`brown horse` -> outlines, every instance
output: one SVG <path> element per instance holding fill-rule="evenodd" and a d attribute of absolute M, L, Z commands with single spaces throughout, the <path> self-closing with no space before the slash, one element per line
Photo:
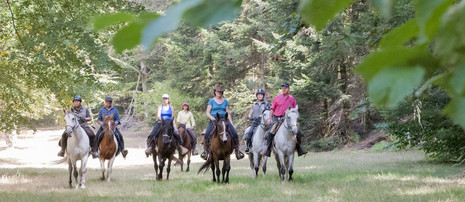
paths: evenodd
<path fill-rule="evenodd" d="M 111 177 L 112 167 L 114 161 L 119 152 L 116 151 L 118 151 L 118 147 L 117 140 L 115 132 L 115 126 L 113 118 L 113 114 L 109 115 L 111 116 L 103 116 L 105 125 L 104 134 L 104 136 L 100 144 L 99 151 L 99 157 L 102 173 L 101 180 L 105 180 L 105 160 L 110 160 L 108 161 L 107 176 L 107 181 L 111 181 Z"/>
<path fill-rule="evenodd" d="M 198 172 L 199 174 L 202 170 L 207 171 L 209 166 L 211 167 L 213 175 L 213 182 L 220 183 L 220 174 L 219 161 L 223 159 L 222 178 L 222 183 L 229 183 L 229 172 L 231 167 L 230 164 L 230 156 L 233 151 L 233 146 L 232 137 L 229 131 L 227 120 L 228 120 L 228 114 L 226 114 L 224 118 L 220 118 L 219 114 L 217 112 L 216 119 L 215 128 L 213 134 L 211 138 L 211 151 L 206 162 L 202 165 Z M 216 179 L 215 176 L 215 171 L 216 173 Z"/>
<path fill-rule="evenodd" d="M 166 168 L 167 174 L 167 180 L 169 180 L 169 177 L 171 162 L 173 159 L 176 148 L 176 144 L 173 135 L 174 131 L 173 124 L 173 120 L 163 120 L 162 118 L 161 125 L 161 129 L 159 133 L 161 133 L 156 140 L 152 143 L 157 145 L 156 150 L 153 146 L 153 154 L 154 168 L 156 172 L 157 178 L 156 176 L 157 181 L 162 179 L 162 173 L 165 162 L 168 158 L 167 170 Z M 158 163 L 156 162 L 158 157 Z M 160 171 L 157 170 L 160 169 Z"/>
<path fill-rule="evenodd" d="M 186 172 L 189 172 L 189 170 L 191 159 L 191 149 L 192 151 L 191 139 L 190 135 L 189 135 L 185 124 L 179 124 L 178 131 L 180 135 L 183 142 L 182 146 L 186 148 L 188 151 L 187 153 L 183 155 L 179 154 L 179 159 L 181 162 L 181 171 L 183 171 L 184 159 L 184 158 L 187 154 L 187 167 Z"/>

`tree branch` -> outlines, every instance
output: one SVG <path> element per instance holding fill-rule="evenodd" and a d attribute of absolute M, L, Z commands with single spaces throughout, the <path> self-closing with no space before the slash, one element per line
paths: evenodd
<path fill-rule="evenodd" d="M 6 1 L 8 5 L 9 10 L 11 14 L 12 21 L 13 27 L 17 36 L 18 36 L 18 39 L 23 47 L 24 47 L 24 45 L 15 25 L 15 21 L 14 14 L 11 8 L 11 6 L 9 0 L 6 0 Z"/>
<path fill-rule="evenodd" d="M 143 72 L 135 67 L 117 58 L 113 57 L 109 55 L 108 55 L 110 59 L 111 59 L 117 63 L 118 63 L 126 67 L 134 70 L 139 73 L 142 73 L 143 75 Z"/>

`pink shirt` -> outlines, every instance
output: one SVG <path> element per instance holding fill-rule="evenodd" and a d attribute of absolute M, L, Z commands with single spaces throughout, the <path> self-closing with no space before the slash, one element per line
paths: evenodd
<path fill-rule="evenodd" d="M 276 116 L 283 116 L 285 115 L 285 111 L 289 108 L 290 105 L 293 108 L 297 107 L 296 106 L 296 101 L 294 97 L 290 95 L 289 94 L 286 98 L 283 94 L 278 94 L 273 100 L 272 105 L 270 109 L 274 111 L 273 115 Z"/>

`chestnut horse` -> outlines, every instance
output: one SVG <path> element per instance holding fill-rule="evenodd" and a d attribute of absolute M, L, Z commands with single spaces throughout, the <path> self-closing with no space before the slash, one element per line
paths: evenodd
<path fill-rule="evenodd" d="M 186 148 L 188 150 L 187 154 L 185 154 L 183 155 L 179 154 L 179 159 L 181 162 L 181 171 L 183 171 L 184 159 L 185 156 L 187 155 L 187 167 L 186 172 L 189 172 L 189 170 L 191 159 L 191 149 L 192 151 L 191 139 L 190 135 L 189 135 L 185 124 L 179 124 L 178 131 L 183 142 L 182 146 Z"/>
<path fill-rule="evenodd" d="M 221 118 L 218 112 L 216 116 L 215 128 L 211 138 L 211 153 L 208 157 L 207 161 L 202 165 L 198 172 L 199 174 L 202 170 L 207 171 L 209 166 L 211 167 L 213 175 L 213 182 L 220 183 L 220 174 L 219 161 L 223 159 L 222 178 L 222 183 L 229 183 L 230 161 L 230 156 L 233 152 L 232 137 L 229 130 L 227 120 L 228 122 L 228 114 L 226 114 L 224 118 Z M 215 171 L 216 173 L 216 179 L 215 176 Z"/>
<path fill-rule="evenodd" d="M 110 160 L 108 161 L 107 172 L 107 182 L 111 181 L 111 175 L 113 163 L 117 155 L 119 154 L 118 149 L 118 144 L 115 132 L 115 126 L 113 118 L 114 114 L 112 114 L 108 116 L 103 116 L 104 121 L 105 125 L 104 134 L 103 138 L 100 144 L 99 151 L 99 156 L 100 164 L 102 172 L 101 180 L 105 180 L 105 160 Z"/>
<path fill-rule="evenodd" d="M 161 180 L 162 176 L 163 168 L 166 160 L 168 159 L 167 170 L 166 168 L 167 176 L 166 180 L 169 180 L 169 177 L 171 162 L 173 160 L 176 147 L 176 141 L 173 136 L 174 131 L 173 124 L 173 120 L 165 120 L 161 119 L 161 130 L 158 132 L 161 133 L 156 140 L 153 140 L 152 144 L 156 144 L 157 147 L 152 146 L 153 150 L 152 149 L 153 155 L 154 167 L 157 176 L 155 180 Z M 156 162 L 158 157 L 158 163 Z M 157 170 L 160 169 L 160 171 Z"/>

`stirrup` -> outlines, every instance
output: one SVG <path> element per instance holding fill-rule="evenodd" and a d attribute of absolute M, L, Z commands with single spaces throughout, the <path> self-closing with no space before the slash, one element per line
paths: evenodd
<path fill-rule="evenodd" d="M 240 159 L 244 158 L 245 155 L 240 151 L 236 149 L 235 153 L 237 160 L 241 160 Z"/>
<path fill-rule="evenodd" d="M 152 147 L 148 146 L 150 147 L 147 147 L 145 151 L 146 157 L 149 157 L 151 155 L 152 151 Z"/>
<path fill-rule="evenodd" d="M 64 157 L 65 153 L 64 151 L 60 151 L 57 155 L 57 156 Z"/>
<path fill-rule="evenodd" d="M 206 151 L 203 151 L 203 152 L 200 156 L 202 159 L 207 160 L 207 156 Z"/>

